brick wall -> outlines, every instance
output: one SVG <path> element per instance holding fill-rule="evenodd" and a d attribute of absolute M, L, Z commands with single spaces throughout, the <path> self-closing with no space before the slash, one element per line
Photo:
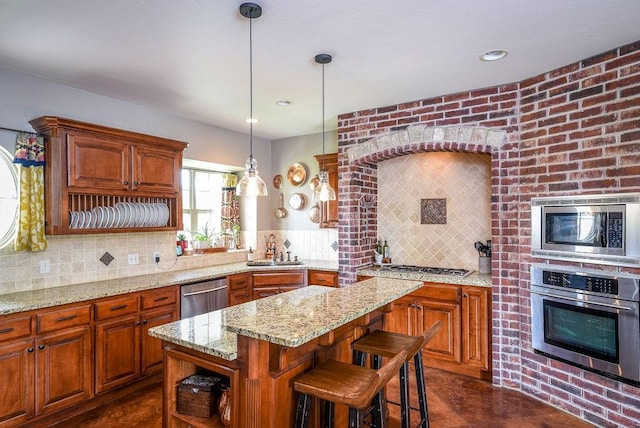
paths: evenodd
<path fill-rule="evenodd" d="M 341 115 L 338 119 L 340 216 L 339 233 L 341 283 L 354 282 L 356 268 L 370 262 L 371 245 L 359 235 L 358 202 L 362 195 L 377 193 L 376 163 L 388 158 L 424 151 L 490 151 L 492 158 L 492 180 L 493 304 L 492 309 L 493 383 L 521 390 L 601 426 L 640 426 L 640 389 L 534 354 L 531 345 L 529 282 L 530 250 L 530 198 L 538 195 L 640 191 L 640 41 L 520 82 Z M 490 146 L 436 138 L 431 134 L 419 143 L 407 143 L 398 139 L 375 155 L 350 160 L 348 153 L 352 147 L 372 146 L 372 141 L 387 134 L 392 135 L 418 125 L 433 127 L 457 127 L 473 130 L 499 130 L 507 132 L 500 144 Z M 375 225 L 376 213 L 371 212 L 367 221 Z M 605 269 L 601 266 L 585 266 Z"/>

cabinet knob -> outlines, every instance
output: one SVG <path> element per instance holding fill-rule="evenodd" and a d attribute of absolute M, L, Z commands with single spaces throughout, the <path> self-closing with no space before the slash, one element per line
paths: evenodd
<path fill-rule="evenodd" d="M 41 350 L 45 348 L 45 345 L 42 344 L 37 347 Z"/>
<path fill-rule="evenodd" d="M 137 321 L 136 324 L 138 326 L 141 324 L 140 321 Z"/>
<path fill-rule="evenodd" d="M 463 293 L 463 297 L 465 298 L 469 296 L 465 293 Z"/>
<path fill-rule="evenodd" d="M 139 185 L 139 182 L 134 182 L 134 185 L 137 186 Z"/>
<path fill-rule="evenodd" d="M 31 353 L 34 352 L 34 348 L 30 347 L 28 349 L 27 347 L 27 352 Z"/>
<path fill-rule="evenodd" d="M 143 320 L 143 324 L 147 324 L 148 320 L 144 319 L 146 320 Z"/>
<path fill-rule="evenodd" d="M 128 181 L 124 181 L 123 183 L 124 185 L 128 185 L 130 183 Z"/>

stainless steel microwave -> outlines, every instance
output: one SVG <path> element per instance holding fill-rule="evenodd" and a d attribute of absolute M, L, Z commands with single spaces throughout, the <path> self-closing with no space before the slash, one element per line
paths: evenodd
<path fill-rule="evenodd" d="M 531 239 L 532 255 L 536 257 L 625 266 L 640 267 L 640 193 L 625 194 L 591 195 L 533 198 L 531 202 Z"/>

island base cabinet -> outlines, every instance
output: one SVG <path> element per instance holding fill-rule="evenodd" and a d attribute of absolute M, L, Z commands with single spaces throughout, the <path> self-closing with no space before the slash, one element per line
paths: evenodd
<path fill-rule="evenodd" d="M 238 425 L 240 414 L 238 407 L 239 399 L 238 391 L 239 387 L 239 369 L 227 366 L 234 363 L 227 361 L 223 365 L 217 363 L 212 359 L 205 359 L 187 350 L 175 349 L 171 346 L 165 347 L 163 401 L 163 419 L 165 428 L 205 428 L 224 427 L 217 413 L 209 418 L 197 417 L 178 413 L 178 385 L 184 379 L 194 374 L 206 372 L 224 376 L 229 379 L 229 393 L 230 419 L 232 428 Z"/>

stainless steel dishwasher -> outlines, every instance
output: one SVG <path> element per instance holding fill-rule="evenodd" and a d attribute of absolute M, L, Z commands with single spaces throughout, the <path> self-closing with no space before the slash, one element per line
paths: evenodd
<path fill-rule="evenodd" d="M 226 278 L 206 281 L 183 285 L 181 287 L 181 317 L 182 319 L 224 308 L 227 306 L 227 285 Z"/>

